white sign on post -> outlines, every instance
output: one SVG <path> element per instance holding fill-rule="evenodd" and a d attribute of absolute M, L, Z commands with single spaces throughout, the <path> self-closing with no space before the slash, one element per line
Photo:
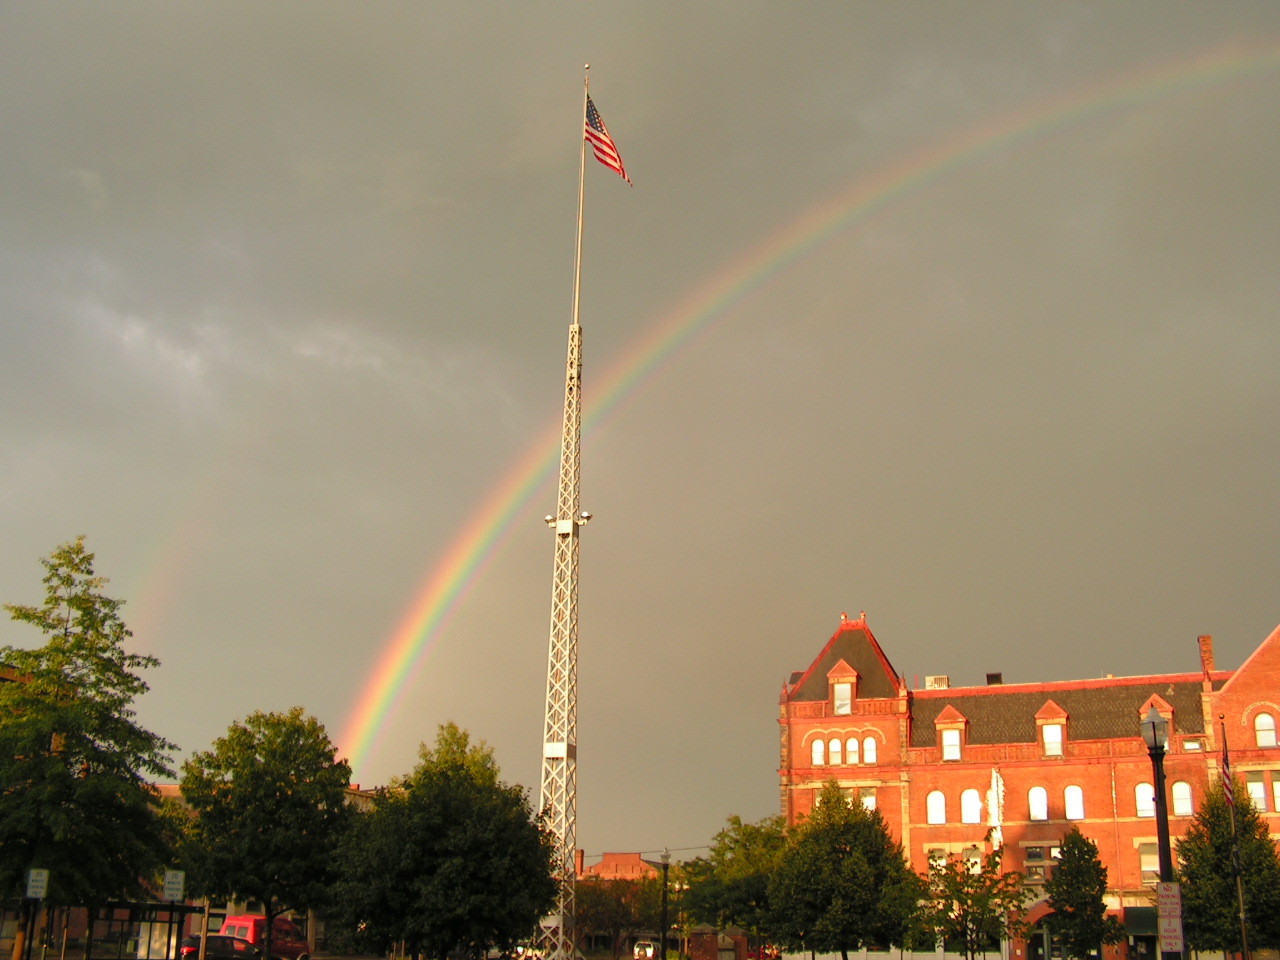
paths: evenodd
<path fill-rule="evenodd" d="M 26 897 L 32 899 L 44 899 L 47 895 L 49 876 L 49 869 L 31 868 L 28 873 Z"/>
<path fill-rule="evenodd" d="M 1164 952 L 1182 952 L 1184 948 L 1182 920 L 1182 908 L 1180 884 L 1171 882 L 1160 882 L 1156 886 L 1158 935 L 1159 935 L 1159 951 Z"/>
<path fill-rule="evenodd" d="M 165 870 L 163 897 L 165 901 L 179 901 L 184 899 L 185 887 L 185 872 L 180 870 Z"/>

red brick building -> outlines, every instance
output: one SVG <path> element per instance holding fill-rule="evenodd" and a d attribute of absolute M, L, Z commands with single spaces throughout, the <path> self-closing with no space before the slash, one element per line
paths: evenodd
<path fill-rule="evenodd" d="M 1131 934 L 1119 953 L 1138 958 L 1155 956 L 1151 886 L 1158 870 L 1151 762 L 1138 725 L 1152 704 L 1171 723 L 1166 768 L 1171 835 L 1177 844 L 1209 783 L 1221 776 L 1221 715 L 1225 720 L 1233 769 L 1271 825 L 1273 835 L 1280 834 L 1280 750 L 1276 742 L 1280 715 L 1280 627 L 1237 670 L 1219 670 L 1214 662 L 1211 636 L 1199 637 L 1198 669 L 1188 673 L 1005 685 L 999 675 L 989 675 L 985 687 L 951 687 L 946 677 L 927 677 L 923 689 L 912 690 L 893 667 L 862 617 L 842 620 L 837 630 L 806 670 L 793 674 L 780 695 L 780 779 L 782 812 L 792 823 L 808 814 L 822 785 L 831 779 L 879 810 L 903 844 L 914 869 L 924 872 L 932 855 L 979 857 L 997 842 L 1005 847 L 1005 868 L 1025 871 L 1033 890 L 1050 873 L 1061 837 L 1074 825 L 1097 844 L 1111 885 L 1110 904 Z M 1048 910 L 1041 902 L 1029 917 L 1036 922 Z M 1041 943 L 1032 942 L 1032 960 L 1040 954 Z"/>

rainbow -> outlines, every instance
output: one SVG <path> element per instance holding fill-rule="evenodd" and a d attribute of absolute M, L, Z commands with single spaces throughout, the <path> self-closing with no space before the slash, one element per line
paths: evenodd
<path fill-rule="evenodd" d="M 1270 41 L 1217 46 L 1190 59 L 1131 72 L 1001 116 L 920 151 L 853 184 L 839 194 L 814 207 L 707 280 L 633 342 L 603 375 L 603 392 L 585 407 L 584 429 L 597 424 L 643 385 L 656 369 L 743 300 L 828 239 L 897 202 L 993 154 L 1090 120 L 1195 90 L 1267 73 L 1280 67 L 1280 42 Z M 384 726 L 435 643 L 509 535 L 515 517 L 549 476 L 558 459 L 559 418 L 552 428 L 538 438 L 483 500 L 483 508 L 457 535 L 431 569 L 388 641 L 358 695 L 338 741 L 358 774 Z"/>

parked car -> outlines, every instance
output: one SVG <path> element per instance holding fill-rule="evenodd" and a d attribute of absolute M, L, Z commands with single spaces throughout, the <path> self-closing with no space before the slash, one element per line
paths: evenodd
<path fill-rule="evenodd" d="M 272 960 L 309 960 L 309 946 L 306 938 L 294 922 L 286 917 L 277 917 L 273 924 L 272 932 L 271 955 Z M 264 950 L 265 934 L 265 917 L 258 915 L 229 915 L 224 919 L 220 934 L 247 940 L 260 950 Z"/>
<path fill-rule="evenodd" d="M 223 935 L 209 935 L 206 951 L 206 960 L 261 960 L 262 951 L 247 940 L 236 937 Z M 185 938 L 179 944 L 179 960 L 199 960 L 201 937 L 197 935 Z"/>

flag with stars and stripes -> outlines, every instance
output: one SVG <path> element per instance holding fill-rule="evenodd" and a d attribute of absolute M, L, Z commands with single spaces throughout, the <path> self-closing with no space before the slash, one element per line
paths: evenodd
<path fill-rule="evenodd" d="M 625 171 L 622 159 L 595 105 L 588 95 L 586 103 L 585 137 L 590 142 L 597 160 L 621 176 L 627 183 L 631 182 Z"/>
<path fill-rule="evenodd" d="M 1230 765 L 1228 747 L 1226 739 L 1225 724 L 1223 730 L 1222 757 L 1222 781 L 1226 802 L 1230 807 L 1234 807 L 1234 785 Z"/>

